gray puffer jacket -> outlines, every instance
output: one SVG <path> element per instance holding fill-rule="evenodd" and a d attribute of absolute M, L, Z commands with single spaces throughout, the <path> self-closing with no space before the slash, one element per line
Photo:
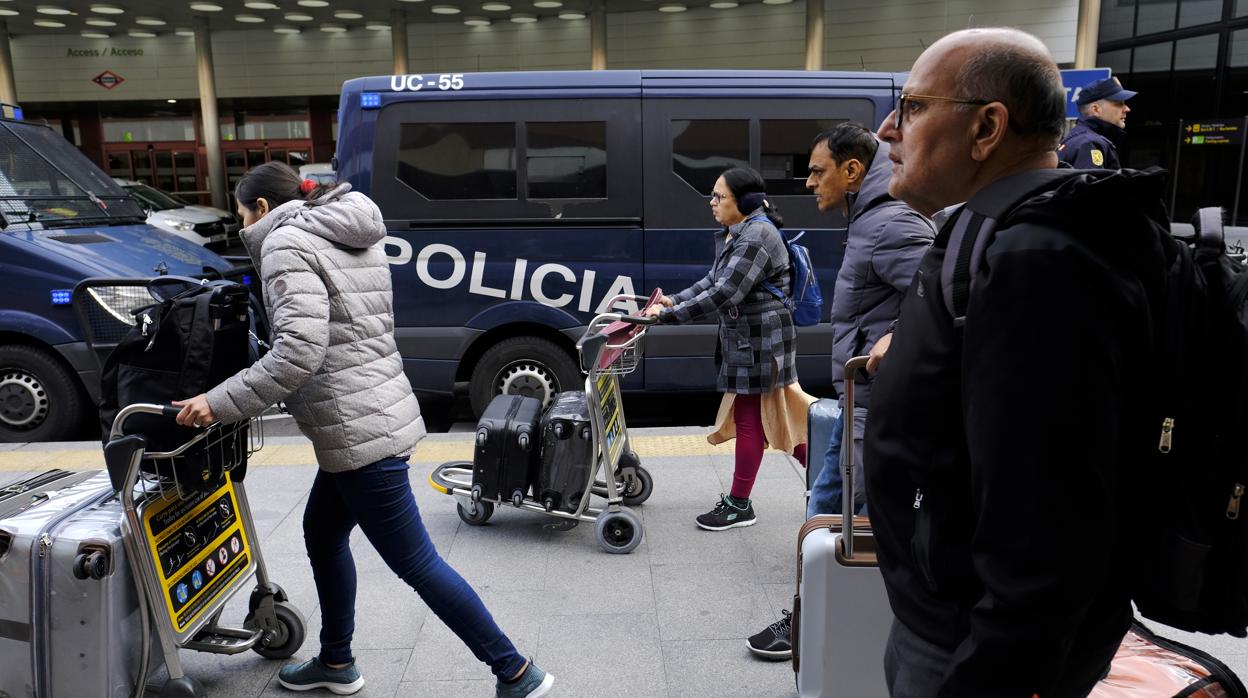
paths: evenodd
<path fill-rule="evenodd" d="M 834 383 L 838 394 L 844 395 L 843 365 L 852 357 L 867 354 L 898 316 L 901 301 L 936 233 L 931 222 L 904 203 L 887 194 L 892 172 L 888 143 L 880 142 L 858 194 L 849 194 L 848 237 L 842 264 L 837 276 L 831 311 L 834 369 Z M 870 386 L 856 382 L 855 402 L 861 407 L 868 404 Z"/>
<path fill-rule="evenodd" d="M 410 454 L 426 432 L 419 405 L 406 378 L 393 334 L 394 320 L 391 275 L 382 243 L 386 233 L 378 207 L 367 197 L 342 184 L 314 202 L 291 201 L 281 205 L 242 232 L 242 240 L 263 281 L 271 328 L 271 350 L 258 362 L 207 392 L 207 400 L 217 418 L 228 423 L 258 415 L 271 405 L 283 400 L 304 434 L 311 439 L 320 468 L 331 473 L 352 470 L 385 458 Z"/>

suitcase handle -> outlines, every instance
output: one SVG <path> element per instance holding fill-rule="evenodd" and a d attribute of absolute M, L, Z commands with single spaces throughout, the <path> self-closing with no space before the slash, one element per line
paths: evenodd
<path fill-rule="evenodd" d="M 842 420 L 843 424 L 841 463 L 843 479 L 842 508 L 842 536 L 843 554 L 846 559 L 853 559 L 854 555 L 853 539 L 854 535 L 853 517 L 854 513 L 854 454 L 853 435 L 855 410 L 854 401 L 854 374 L 860 369 L 865 369 L 869 356 L 858 356 L 847 361 L 844 369 L 845 403 Z"/>

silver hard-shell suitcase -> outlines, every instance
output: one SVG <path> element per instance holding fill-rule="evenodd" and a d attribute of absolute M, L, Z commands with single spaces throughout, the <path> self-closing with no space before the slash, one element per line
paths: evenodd
<path fill-rule="evenodd" d="M 794 600 L 792 635 L 793 663 L 800 698 L 886 698 L 888 694 L 883 673 L 883 655 L 893 617 L 876 558 L 874 541 L 867 517 L 852 516 L 854 448 L 843 448 L 841 462 L 844 476 L 843 513 L 839 516 L 816 516 L 807 521 L 798 536 L 798 593 Z M 867 357 L 855 357 L 845 364 L 846 409 L 853 405 L 853 373 L 866 365 Z M 853 419 L 844 421 L 844 443 L 853 444 Z"/>
<path fill-rule="evenodd" d="M 0 519 L 0 695 L 51 697 L 123 697 L 131 695 L 139 661 L 138 643 L 119 638 L 137 638 L 141 631 L 136 589 L 121 537 L 122 510 L 105 472 L 62 479 L 63 488 L 39 492 L 21 507 L 8 507 Z"/>

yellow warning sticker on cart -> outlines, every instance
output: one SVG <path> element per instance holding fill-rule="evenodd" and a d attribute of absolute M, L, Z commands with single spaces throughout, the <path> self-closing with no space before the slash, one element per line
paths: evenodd
<path fill-rule="evenodd" d="M 602 420 L 604 452 L 612 464 L 617 464 L 625 442 L 624 428 L 621 412 L 617 378 L 614 374 L 600 374 L 597 379 L 597 387 L 599 403 L 599 411 Z"/>
<path fill-rule="evenodd" d="M 231 583 L 246 572 L 250 564 L 250 544 L 238 513 L 238 503 L 232 483 L 227 474 L 224 486 L 212 492 L 195 494 L 186 498 L 157 502 L 145 510 L 143 516 L 144 531 L 160 582 L 160 587 L 175 630 L 181 632 L 197 619 L 212 602 L 228 589 Z"/>

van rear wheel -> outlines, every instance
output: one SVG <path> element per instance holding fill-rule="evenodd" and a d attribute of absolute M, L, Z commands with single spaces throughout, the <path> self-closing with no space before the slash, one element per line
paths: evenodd
<path fill-rule="evenodd" d="M 472 371 L 469 388 L 470 400 L 474 414 L 479 418 L 495 395 L 504 394 L 523 395 L 537 398 L 543 401 L 543 407 L 548 406 L 557 392 L 579 388 L 582 382 L 580 370 L 571 356 L 552 341 L 539 337 L 523 336 L 506 339 L 486 350 Z"/>
<path fill-rule="evenodd" d="M 75 375 L 48 351 L 35 347 L 23 345 L 0 346 L 0 442 L 30 442 L 68 440 L 74 437 L 83 417 L 84 401 Z"/>

